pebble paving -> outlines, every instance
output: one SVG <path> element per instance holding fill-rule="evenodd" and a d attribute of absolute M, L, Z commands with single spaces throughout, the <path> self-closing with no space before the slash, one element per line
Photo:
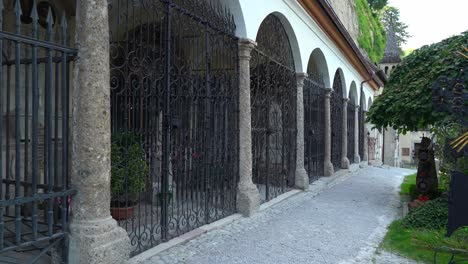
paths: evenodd
<path fill-rule="evenodd" d="M 382 167 L 368 167 L 358 170 L 319 194 L 313 191 L 300 193 L 249 218 L 243 218 L 216 230 L 207 233 L 184 244 L 174 247 L 151 258 L 147 263 L 191 263 L 195 264 L 240 263 L 257 263 L 261 264 L 284 263 L 336 263 L 340 264 L 353 263 L 413 263 L 389 253 L 374 254 L 378 245 L 386 233 L 386 228 L 400 213 L 399 186 L 404 176 L 414 172 L 406 169 Z"/>

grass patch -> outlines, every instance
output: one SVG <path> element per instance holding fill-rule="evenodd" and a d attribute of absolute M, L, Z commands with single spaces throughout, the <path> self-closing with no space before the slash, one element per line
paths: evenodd
<path fill-rule="evenodd" d="M 434 253 L 434 249 L 444 246 L 460 249 L 468 251 L 468 228 L 463 228 L 454 233 L 450 238 L 445 237 L 445 230 L 441 229 L 435 230 L 408 228 L 403 225 L 401 221 L 395 221 L 388 227 L 388 232 L 380 246 L 383 249 L 391 252 L 395 252 L 402 256 L 426 263 L 433 263 Z M 437 263 L 449 263 L 451 254 L 445 252 L 437 254 Z M 454 259 L 459 261 L 468 258 L 468 254 L 464 255 L 457 255 Z"/>
<path fill-rule="evenodd" d="M 403 195 L 410 195 L 413 188 L 416 188 L 416 173 L 414 174 L 412 174 L 405 177 L 403 182 L 401 185 L 401 189 L 400 194 Z M 410 187 L 413 186 L 415 187 Z"/>

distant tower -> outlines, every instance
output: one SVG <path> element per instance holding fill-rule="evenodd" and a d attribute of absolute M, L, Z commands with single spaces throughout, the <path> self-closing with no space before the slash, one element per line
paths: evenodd
<path fill-rule="evenodd" d="M 385 165 L 400 167 L 401 157 L 399 151 L 400 146 L 399 138 L 399 134 L 393 128 L 389 127 L 383 131 L 383 143 L 382 160 Z M 399 48 L 397 42 L 395 33 L 391 22 L 387 29 L 387 41 L 385 50 L 383 58 L 380 63 L 379 66 L 385 73 L 388 77 L 393 70 L 401 61 Z"/>
<path fill-rule="evenodd" d="M 399 48 L 397 42 L 395 33 L 393 29 L 393 26 L 389 25 L 387 29 L 387 39 L 386 46 L 383 58 L 380 63 L 379 66 L 385 73 L 388 77 L 389 76 L 391 72 L 401 61 Z"/>

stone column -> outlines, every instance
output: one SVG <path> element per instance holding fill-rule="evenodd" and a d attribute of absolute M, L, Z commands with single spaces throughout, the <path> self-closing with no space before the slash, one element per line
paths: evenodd
<path fill-rule="evenodd" d="M 359 112 L 360 106 L 355 105 L 355 116 L 354 137 L 355 141 L 354 152 L 354 162 L 358 164 L 360 163 L 361 159 L 361 158 L 359 154 L 359 131 L 360 133 L 359 124 Z"/>
<path fill-rule="evenodd" d="M 72 208 L 70 228 L 69 263 L 74 264 L 101 264 L 126 263 L 130 253 L 130 241 L 126 231 L 118 226 L 116 221 L 110 216 L 111 138 L 110 121 L 110 83 L 108 5 L 107 1 L 101 0 L 82 0 L 77 2 L 76 27 L 76 45 L 79 49 L 74 71 L 73 89 L 72 158 L 71 187 L 77 190 L 77 195 L 72 198 Z"/>
<path fill-rule="evenodd" d="M 296 125 L 297 129 L 296 144 L 296 159 L 295 182 L 295 187 L 302 190 L 308 190 L 309 186 L 309 178 L 307 173 L 304 167 L 304 101 L 303 96 L 304 80 L 307 76 L 307 74 L 303 73 L 296 74 L 297 84 L 297 108 Z"/>
<path fill-rule="evenodd" d="M 331 127 L 331 111 L 330 106 L 331 94 L 333 90 L 332 88 L 325 88 L 324 105 L 324 111 L 325 115 L 324 120 L 324 132 L 325 136 L 324 141 L 324 176 L 332 176 L 334 173 L 334 169 L 333 165 L 331 161 L 331 132 L 332 134 Z"/>
<path fill-rule="evenodd" d="M 253 214 L 258 210 L 260 202 L 260 197 L 259 192 L 252 180 L 252 139 L 251 116 L 250 80 L 250 65 L 251 51 L 257 45 L 254 41 L 247 39 L 242 39 L 239 43 L 239 140 L 240 144 L 239 155 L 239 180 L 237 192 L 237 211 L 245 216 L 249 216 Z"/>
<path fill-rule="evenodd" d="M 347 157 L 347 144 L 348 140 L 347 131 L 347 124 L 348 120 L 347 115 L 347 106 L 349 99 L 344 97 L 343 102 L 343 111 L 342 130 L 342 153 L 341 168 L 344 169 L 349 169 L 350 165 L 350 161 Z"/>

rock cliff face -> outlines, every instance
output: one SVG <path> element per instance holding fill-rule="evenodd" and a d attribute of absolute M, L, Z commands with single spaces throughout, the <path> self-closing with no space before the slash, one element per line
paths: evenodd
<path fill-rule="evenodd" d="M 358 21 L 356 10 L 355 0 L 328 0 L 331 4 L 335 12 L 338 16 L 343 24 L 350 34 L 352 38 L 357 45 L 358 41 L 357 42 L 359 32 Z"/>

